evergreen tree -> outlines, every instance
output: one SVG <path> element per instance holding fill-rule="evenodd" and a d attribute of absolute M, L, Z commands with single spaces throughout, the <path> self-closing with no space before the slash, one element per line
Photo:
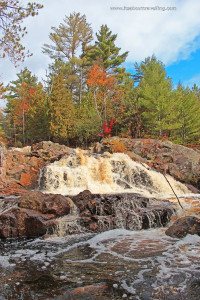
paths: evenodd
<path fill-rule="evenodd" d="M 196 95 L 200 102 L 200 89 L 195 83 L 192 88 L 192 91 L 194 91 Z"/>
<path fill-rule="evenodd" d="M 74 125 L 74 105 L 72 101 L 72 96 L 68 89 L 65 86 L 65 81 L 62 72 L 59 72 L 58 75 L 53 78 L 52 90 L 50 95 L 48 104 L 49 108 L 48 113 L 50 128 L 51 137 L 54 138 L 65 141 L 67 141 L 69 137 L 73 137 Z"/>
<path fill-rule="evenodd" d="M 87 49 L 87 56 L 91 64 L 97 64 L 104 68 L 105 71 L 110 71 L 114 72 L 114 73 L 118 71 L 117 68 L 126 60 L 128 53 L 129 52 L 124 52 L 123 54 L 119 54 L 119 53 L 121 49 L 115 45 L 116 37 L 117 39 L 117 34 L 112 34 L 112 33 L 107 26 L 108 25 L 102 25 L 100 30 L 99 33 L 96 33 L 97 40 L 95 43 L 95 47 L 91 49 Z"/>
<path fill-rule="evenodd" d="M 85 15 L 80 16 L 80 13 L 74 13 L 76 12 L 70 14 L 70 16 L 65 16 L 64 23 L 61 23 L 58 28 L 52 27 L 53 32 L 49 36 L 54 45 L 44 44 L 43 53 L 48 54 L 51 58 L 56 59 L 60 59 L 65 62 L 70 60 L 75 57 L 77 57 L 77 51 L 81 49 L 83 54 L 86 48 L 93 38 L 92 35 L 92 30 L 90 24 L 87 23 Z"/>
<path fill-rule="evenodd" d="M 50 134 L 49 129 L 49 125 L 47 115 L 47 96 L 41 83 L 40 83 L 31 88 L 30 93 L 30 103 L 29 112 L 27 118 L 26 126 L 27 128 L 26 133 L 27 131 L 27 138 L 31 141 L 37 141 L 46 140 L 48 139 Z"/>
<path fill-rule="evenodd" d="M 80 13 L 73 12 L 69 17 L 66 16 L 63 23 L 60 24 L 58 28 L 52 27 L 53 33 L 50 33 L 50 38 L 54 45 L 45 44 L 43 48 L 43 52 L 49 55 L 53 59 L 56 61 L 50 66 L 50 77 L 55 75 L 54 71 L 58 72 L 62 71 L 64 76 L 67 87 L 73 95 L 73 101 L 77 103 L 81 103 L 83 95 L 86 89 L 86 81 L 87 67 L 88 63 L 85 55 L 86 49 L 89 45 L 93 38 L 92 35 L 92 30 L 91 25 L 87 23 L 85 15 L 80 16 Z"/>
<path fill-rule="evenodd" d="M 177 88 L 174 92 L 174 96 L 176 104 L 176 111 L 177 117 L 176 124 L 178 125 L 173 137 L 176 142 L 184 144 L 186 143 L 195 142 L 195 143 L 199 141 L 200 135 L 200 103 L 198 98 L 194 89 L 190 90 L 189 88 L 184 88 L 180 83 Z"/>
<path fill-rule="evenodd" d="M 144 126 L 149 134 L 155 137 L 160 137 L 164 134 L 168 127 L 169 123 L 168 116 L 169 118 L 169 112 L 171 109 L 171 102 L 170 102 L 172 90 L 172 84 L 170 79 L 166 78 L 166 74 L 164 66 L 161 62 L 157 60 L 155 56 L 152 56 L 152 58 L 141 64 L 140 69 L 142 70 L 143 76 L 138 87 L 139 104 L 142 109 L 142 115 Z"/>

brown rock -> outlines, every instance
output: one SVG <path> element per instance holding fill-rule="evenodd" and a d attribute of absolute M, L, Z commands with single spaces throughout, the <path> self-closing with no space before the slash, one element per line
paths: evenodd
<path fill-rule="evenodd" d="M 61 145 L 57 143 L 54 143 L 50 141 L 43 141 L 41 142 L 36 144 L 32 146 L 32 155 L 42 158 L 44 161 L 48 162 L 52 162 L 60 159 L 62 156 L 67 155 L 73 150 L 64 145 Z"/>
<path fill-rule="evenodd" d="M 59 194 L 44 194 L 38 191 L 35 191 L 27 193 L 19 198 L 18 202 L 18 206 L 22 208 L 30 209 L 35 210 L 44 214 L 54 214 L 54 216 L 59 217 L 66 215 L 70 213 L 71 205 L 70 199 L 63 196 Z"/>
<path fill-rule="evenodd" d="M 175 221 L 166 231 L 166 235 L 177 238 L 182 238 L 186 236 L 188 234 L 196 234 L 200 236 L 200 219 L 197 218 L 193 216 L 186 216 L 188 217 L 183 217 Z"/>
<path fill-rule="evenodd" d="M 13 207 L 0 215 L 0 238 L 5 238 L 28 237 L 37 237 L 45 234 L 47 231 L 52 232 L 56 224 L 55 220 L 51 219 L 55 216 L 51 215 L 45 215 L 35 211 L 21 208 L 17 207 Z"/>
<path fill-rule="evenodd" d="M 10 184 L 12 183 L 10 182 L 15 182 L 20 185 L 26 188 L 36 188 L 38 184 L 39 175 L 39 171 L 41 167 L 43 167 L 44 164 L 41 158 L 31 157 L 31 153 L 22 152 L 18 151 L 7 151 L 6 157 L 5 170 L 5 180 Z"/>

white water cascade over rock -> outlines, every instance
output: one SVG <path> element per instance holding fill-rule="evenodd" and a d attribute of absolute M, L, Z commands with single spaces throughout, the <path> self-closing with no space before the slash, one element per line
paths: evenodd
<path fill-rule="evenodd" d="M 99 154 L 88 154 L 81 151 L 75 151 L 74 154 L 67 157 L 64 157 L 58 161 L 44 167 L 41 171 L 39 183 L 39 189 L 48 193 L 60 193 L 64 195 L 75 195 L 84 190 L 88 190 L 93 193 L 98 193 L 102 194 L 109 193 L 136 193 L 148 197 L 164 198 L 174 195 L 170 185 L 178 196 L 190 193 L 186 187 L 186 186 L 174 180 L 171 176 L 167 176 L 170 186 L 165 178 L 162 174 L 151 169 L 146 165 L 134 161 L 126 155 L 121 153 L 109 154 L 109 153 L 101 155 Z"/>

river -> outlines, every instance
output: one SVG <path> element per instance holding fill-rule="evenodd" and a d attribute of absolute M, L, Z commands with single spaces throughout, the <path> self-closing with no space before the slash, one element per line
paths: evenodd
<path fill-rule="evenodd" d="M 165 228 L 142 230 L 128 230 L 122 227 L 97 234 L 93 234 L 80 230 L 79 234 L 69 235 L 58 230 L 53 235 L 35 239 L 8 240 L 0 242 L 0 300 L 54 299 L 58 300 L 65 299 L 164 299 L 199 299 L 200 289 L 200 237 L 196 235 L 188 235 L 182 239 L 171 238 L 165 234 Z M 194 195 L 189 192 L 186 187 L 168 175 L 168 179 L 171 183 L 183 206 L 184 210 L 178 205 L 175 195 L 162 174 L 149 169 L 147 166 L 131 161 L 128 157 L 121 154 L 98 156 L 89 156 L 78 153 L 73 156 L 65 158 L 46 167 L 41 171 L 40 182 L 40 189 L 44 192 L 49 193 L 75 194 L 87 188 L 94 193 L 136 192 L 151 198 L 168 199 L 175 204 L 176 214 L 173 218 L 178 216 L 189 215 L 199 216 L 199 207 L 200 195 Z"/>

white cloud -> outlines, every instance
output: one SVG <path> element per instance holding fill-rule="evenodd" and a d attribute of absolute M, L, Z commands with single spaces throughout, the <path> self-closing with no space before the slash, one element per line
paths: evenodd
<path fill-rule="evenodd" d="M 64 17 L 74 11 L 86 14 L 87 20 L 92 26 L 94 32 L 97 32 L 102 24 L 107 24 L 113 33 L 118 33 L 117 45 L 121 47 L 123 52 L 129 50 L 128 63 L 142 60 L 146 57 L 154 54 L 167 65 L 181 59 L 186 59 L 190 56 L 191 52 L 196 50 L 199 46 L 197 39 L 200 34 L 200 0 L 100 0 L 75 0 L 71 1 L 61 0 L 57 1 L 53 0 L 39 0 L 35 1 L 44 4 L 44 8 L 39 13 L 37 17 L 27 19 L 26 23 L 28 31 L 28 34 L 24 40 L 24 44 L 34 53 L 34 56 L 26 60 L 25 64 L 18 68 L 17 72 L 26 65 L 37 75 L 44 76 L 47 68 L 50 61 L 46 55 L 42 54 L 41 49 L 44 43 L 49 43 L 48 35 L 51 31 L 51 26 L 57 26 L 62 22 Z M 110 10 L 111 6 L 128 7 L 149 7 L 153 6 L 166 7 L 176 7 L 177 9 L 173 11 L 116 10 Z M 16 71 L 12 65 L 6 61 L 1 62 L 0 79 L 4 81 L 11 81 Z"/>
<path fill-rule="evenodd" d="M 199 88 L 200 86 L 200 73 L 198 74 L 197 74 L 188 80 L 184 81 L 183 84 L 185 87 L 190 87 L 190 88 L 196 84 Z"/>

